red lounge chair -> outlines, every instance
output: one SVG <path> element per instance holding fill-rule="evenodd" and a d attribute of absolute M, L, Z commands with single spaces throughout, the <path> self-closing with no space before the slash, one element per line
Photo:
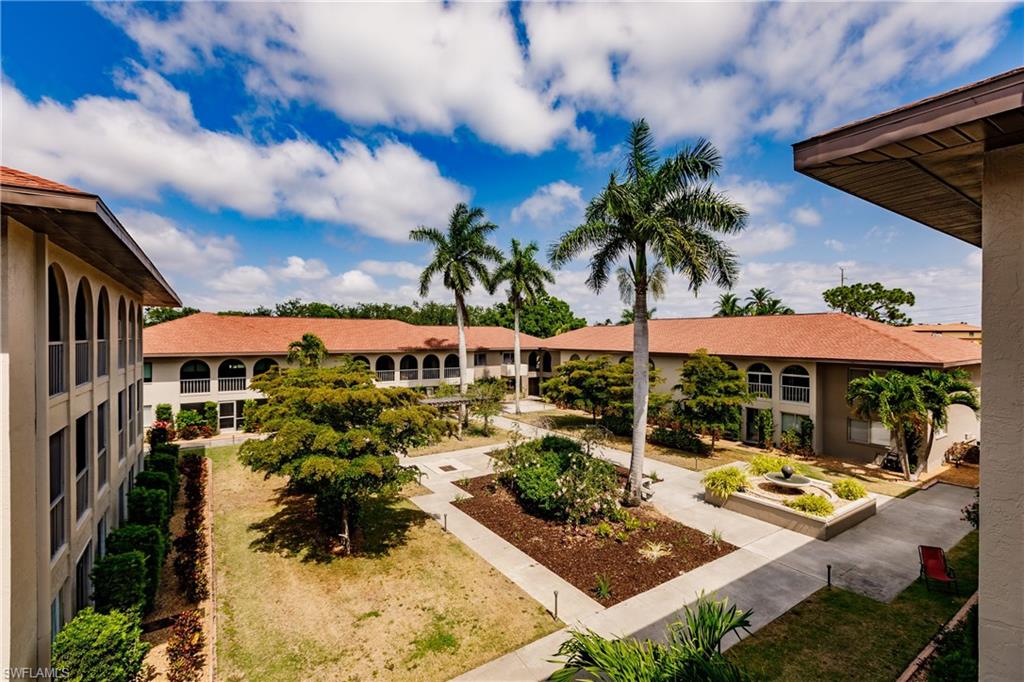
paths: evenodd
<path fill-rule="evenodd" d="M 941 584 L 951 584 L 956 593 L 959 594 L 957 579 L 954 570 L 948 564 L 944 552 L 941 547 L 925 546 L 921 545 L 919 549 L 920 567 L 920 574 L 925 580 L 926 586 L 930 591 L 930 581 L 934 580 Z"/>

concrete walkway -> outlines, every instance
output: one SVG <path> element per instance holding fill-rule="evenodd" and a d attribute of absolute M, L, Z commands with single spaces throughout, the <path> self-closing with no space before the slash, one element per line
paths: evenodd
<path fill-rule="evenodd" d="M 655 486 L 654 506 L 667 516 L 706 533 L 716 530 L 739 550 L 607 609 L 453 506 L 450 501 L 463 494 L 451 481 L 493 472 L 488 452 L 500 445 L 483 447 L 406 459 L 425 473 L 421 481 L 432 493 L 413 498 L 413 502 L 443 522 L 446 513 L 448 530 L 551 611 L 555 590 L 559 590 L 559 618 L 570 627 L 589 628 L 605 636 L 660 639 L 682 606 L 693 603 L 702 592 L 724 597 L 743 608 L 753 609 L 752 631 L 767 624 L 826 584 L 827 565 L 831 564 L 833 584 L 887 602 L 908 586 L 918 575 L 917 544 L 928 544 L 951 548 L 971 529 L 960 517 L 960 508 L 974 499 L 973 490 L 941 484 L 901 500 L 878 495 L 878 514 L 827 543 L 702 502 L 701 474 L 661 462 L 645 461 L 645 472 L 656 471 L 663 480 Z M 457 679 L 476 680 L 542 680 L 559 666 L 549 661 L 567 634 L 563 629 L 469 672 Z M 498 416 L 496 425 L 507 429 L 517 427 L 527 437 L 543 436 L 547 431 Z M 629 453 L 602 446 L 597 454 L 626 467 Z"/>

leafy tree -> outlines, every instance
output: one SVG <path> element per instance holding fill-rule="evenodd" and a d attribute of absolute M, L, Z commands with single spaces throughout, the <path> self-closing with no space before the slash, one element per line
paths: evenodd
<path fill-rule="evenodd" d="M 735 294 L 728 292 L 720 295 L 716 306 L 715 317 L 735 317 L 747 315 L 746 309 Z"/>
<path fill-rule="evenodd" d="M 520 312 L 520 331 L 536 337 L 546 338 L 586 326 L 587 322 L 584 318 L 576 316 L 566 302 L 548 294 L 537 295 L 533 303 L 525 302 Z M 500 301 L 490 307 L 470 311 L 470 324 L 506 327 L 510 329 L 514 327 L 514 312 L 511 305 Z"/>
<path fill-rule="evenodd" d="M 616 325 L 621 326 L 632 324 L 634 321 L 634 310 L 630 308 L 622 309 L 619 322 Z M 647 319 L 650 320 L 655 318 L 657 308 L 650 308 L 647 313 Z"/>
<path fill-rule="evenodd" d="M 693 428 L 699 429 L 712 438 L 711 448 L 713 453 L 716 442 L 724 432 L 739 422 L 742 406 L 751 400 L 746 381 L 741 373 L 716 356 L 709 355 L 706 349 L 698 349 L 684 364 L 680 371 L 680 382 L 673 388 L 682 395 L 678 405 L 679 416 Z"/>
<path fill-rule="evenodd" d="M 507 387 L 504 381 L 496 378 L 478 379 L 469 385 L 466 396 L 473 401 L 470 406 L 470 411 L 475 415 L 483 419 L 485 435 L 490 433 L 490 419 L 500 414 Z"/>
<path fill-rule="evenodd" d="M 478 281 L 491 293 L 495 288 L 487 265 L 490 261 L 499 265 L 503 259 L 501 252 L 487 241 L 488 235 L 498 228 L 494 223 L 484 221 L 484 211 L 479 208 L 470 208 L 464 203 L 458 203 L 451 213 L 447 230 L 443 232 L 436 228 L 420 227 L 410 232 L 410 238 L 415 241 L 429 243 L 434 249 L 431 261 L 422 272 L 419 280 L 421 296 L 427 296 L 430 285 L 435 276 L 440 275 L 444 286 L 454 294 L 459 349 L 460 369 L 459 379 L 460 393 L 465 394 L 466 386 L 467 357 L 465 331 L 467 321 L 466 296 Z"/>
<path fill-rule="evenodd" d="M 556 367 L 554 376 L 543 383 L 542 390 L 544 397 L 559 406 L 587 411 L 591 414 L 594 424 L 613 402 L 612 389 L 610 385 L 616 378 L 611 372 L 612 365 L 608 358 L 600 357 L 595 359 L 583 360 L 573 360 L 563 363 Z"/>
<path fill-rule="evenodd" d="M 334 318 L 339 318 L 341 315 L 337 307 L 330 304 L 316 301 L 305 303 L 301 302 L 300 299 L 294 298 L 275 305 L 273 315 L 277 317 Z"/>
<path fill-rule="evenodd" d="M 916 298 L 912 292 L 898 288 L 886 288 L 880 282 L 860 283 L 831 288 L 822 293 L 828 308 L 852 315 L 897 326 L 905 326 L 911 324 L 912 320 L 901 308 L 907 306 L 913 307 Z"/>
<path fill-rule="evenodd" d="M 736 233 L 745 226 L 747 211 L 713 188 L 711 182 L 718 174 L 722 161 L 716 149 L 707 140 L 685 148 L 665 160 L 658 157 L 653 136 L 647 123 L 642 119 L 633 123 L 627 144 L 624 176 L 612 173 L 607 185 L 587 206 L 584 223 L 562 235 L 549 254 L 556 268 L 585 253 L 590 257 L 589 287 L 598 292 L 604 288 L 616 264 L 625 260 L 634 286 L 633 358 L 636 365 L 633 405 L 633 444 L 626 498 L 630 504 L 639 504 L 648 410 L 649 378 L 648 296 L 650 289 L 650 264 L 661 262 L 668 271 L 681 273 L 689 279 L 689 288 L 694 291 L 710 280 L 725 288 L 733 286 L 737 273 L 736 255 L 715 235 Z"/>
<path fill-rule="evenodd" d="M 919 377 L 921 384 L 923 398 L 928 411 L 928 432 L 925 453 L 930 454 L 934 441 L 936 428 L 945 428 L 948 422 L 948 408 L 953 405 L 962 405 L 976 412 L 981 409 L 978 391 L 966 370 L 959 368 L 950 370 L 924 369 Z"/>
<path fill-rule="evenodd" d="M 922 429 L 929 419 L 929 406 L 926 401 L 921 381 L 916 377 L 897 371 L 891 371 L 882 375 L 873 373 L 850 382 L 846 398 L 856 417 L 863 420 L 879 420 L 892 434 L 905 478 L 910 479 L 910 471 L 908 439 Z"/>
<path fill-rule="evenodd" d="M 441 431 L 435 408 L 421 404 L 419 393 L 407 388 L 380 388 L 374 385 L 374 376 L 363 364 L 345 360 L 341 365 L 324 368 L 308 365 L 254 377 L 252 387 L 265 395 L 269 401 L 252 409 L 261 432 L 268 437 L 246 441 L 240 448 L 240 460 L 255 471 L 286 476 L 290 490 L 314 495 L 319 516 L 332 531 L 340 533 L 343 548 L 350 548 L 350 523 L 356 518 L 360 503 L 371 495 L 392 493 L 415 475 L 399 464 L 397 454 L 434 440 Z"/>
<path fill-rule="evenodd" d="M 91 607 L 86 607 L 61 629 L 54 640 L 51 661 L 52 667 L 61 671 L 60 678 L 74 682 L 134 682 L 140 675 L 149 645 L 141 640 L 142 633 L 138 613 L 115 611 L 106 614 L 97 613 Z"/>
<path fill-rule="evenodd" d="M 287 359 L 290 364 L 296 363 L 303 367 L 319 367 L 327 355 L 326 346 L 320 338 L 312 333 L 305 333 L 300 340 L 289 343 Z"/>
<path fill-rule="evenodd" d="M 755 415 L 753 424 L 759 445 L 764 448 L 769 448 L 773 445 L 774 437 L 774 421 L 772 409 L 758 409 Z"/>
<path fill-rule="evenodd" d="M 555 280 L 551 273 L 538 263 L 535 257 L 539 249 L 535 242 L 531 242 L 523 249 L 517 239 L 512 239 L 510 257 L 498 266 L 494 273 L 492 285 L 508 282 L 508 300 L 513 309 L 514 321 L 514 387 L 515 413 L 520 415 L 521 376 L 520 314 L 524 303 L 535 303 L 538 297 L 546 294 L 545 283 L 553 284 Z"/>
<path fill-rule="evenodd" d="M 150 307 L 145 309 L 143 320 L 143 325 L 147 327 L 189 316 L 196 313 L 200 312 L 198 309 L 186 306 L 181 308 L 165 307 Z"/>

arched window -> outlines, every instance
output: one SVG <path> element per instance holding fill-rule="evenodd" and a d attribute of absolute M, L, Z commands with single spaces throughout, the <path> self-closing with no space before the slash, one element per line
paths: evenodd
<path fill-rule="evenodd" d="M 110 334 L 109 305 L 109 299 L 107 291 L 104 286 L 100 291 L 97 304 L 97 350 L 96 354 L 97 360 L 97 376 L 107 376 L 109 372 L 109 348 L 108 341 Z"/>
<path fill-rule="evenodd" d="M 422 365 L 423 365 L 422 378 L 425 379 L 436 379 L 440 378 L 440 360 L 435 354 L 429 354 L 424 357 Z"/>
<path fill-rule="evenodd" d="M 208 393 L 210 389 L 210 369 L 206 362 L 199 360 L 190 360 L 183 364 L 179 370 L 180 386 L 180 393 L 187 394 Z"/>
<path fill-rule="evenodd" d="M 403 380 L 414 380 L 418 379 L 418 361 L 416 357 L 412 355 L 404 355 L 400 361 L 400 378 Z"/>
<path fill-rule="evenodd" d="M 791 402 L 810 403 L 810 379 L 808 371 L 800 365 L 790 365 L 783 370 L 780 377 L 782 400 Z"/>
<path fill-rule="evenodd" d="M 730 361 L 724 361 L 724 364 L 728 366 L 731 370 L 736 371 L 738 366 L 734 363 Z"/>
<path fill-rule="evenodd" d="M 48 269 L 47 301 L 48 323 L 48 384 L 50 397 L 67 391 L 66 370 L 67 313 L 68 307 L 66 281 L 62 272 L 57 265 L 50 265 Z"/>
<path fill-rule="evenodd" d="M 218 368 L 218 390 L 222 392 L 241 391 L 246 389 L 246 365 L 240 360 L 232 358 L 222 361 Z"/>
<path fill-rule="evenodd" d="M 572 361 L 577 361 L 581 359 L 579 355 L 574 353 L 570 356 L 569 360 Z"/>
<path fill-rule="evenodd" d="M 770 368 L 762 363 L 755 363 L 749 367 L 747 371 L 748 385 L 748 391 L 761 397 L 770 399 L 772 396 L 772 374 Z"/>
<path fill-rule="evenodd" d="M 543 367 L 543 372 L 550 373 L 552 370 L 552 356 L 550 352 L 545 351 L 543 357 L 542 363 Z"/>
<path fill-rule="evenodd" d="M 375 366 L 378 380 L 383 381 L 394 381 L 395 377 L 395 366 L 393 358 L 385 355 L 386 356 L 380 356 L 376 359 Z"/>
<path fill-rule="evenodd" d="M 84 384 L 91 380 L 91 343 L 92 309 L 91 290 L 87 280 L 83 277 L 78 284 L 75 301 L 74 321 L 75 339 L 75 382 L 76 386 Z"/>
<path fill-rule="evenodd" d="M 455 354 L 449 354 L 445 357 L 444 364 L 444 378 L 458 378 L 459 376 L 460 369 L 459 356 Z"/>
<path fill-rule="evenodd" d="M 118 307 L 118 334 L 117 338 L 118 346 L 118 369 L 124 369 L 126 361 L 126 337 L 127 329 L 126 306 L 124 298 L 120 297 Z"/>
<path fill-rule="evenodd" d="M 626 362 L 630 360 L 630 356 L 626 355 L 619 357 L 618 363 L 621 364 Z"/>
<path fill-rule="evenodd" d="M 537 371 L 538 367 L 538 361 L 539 357 L 538 352 L 534 351 L 529 354 L 528 359 L 528 371 Z"/>
<path fill-rule="evenodd" d="M 279 366 L 277 362 L 270 358 L 262 358 L 255 363 L 253 371 L 253 376 L 257 376 L 265 373 Z"/>
<path fill-rule="evenodd" d="M 128 365 L 134 365 L 136 361 L 136 344 L 135 340 L 136 336 L 135 306 L 134 302 L 130 302 L 128 308 L 127 316 L 128 332 L 127 340 L 128 354 Z"/>
<path fill-rule="evenodd" d="M 367 357 L 360 355 L 358 355 L 353 358 L 354 362 L 362 364 L 368 369 L 370 368 L 370 363 Z"/>

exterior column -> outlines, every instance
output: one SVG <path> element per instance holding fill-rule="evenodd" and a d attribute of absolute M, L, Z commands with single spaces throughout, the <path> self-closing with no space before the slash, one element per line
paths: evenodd
<path fill-rule="evenodd" d="M 980 590 L 980 680 L 1019 680 L 1024 669 L 1024 506 L 1024 144 L 985 153 L 983 189 L 983 321 L 984 333 L 982 375 L 983 452 L 981 477 Z"/>

